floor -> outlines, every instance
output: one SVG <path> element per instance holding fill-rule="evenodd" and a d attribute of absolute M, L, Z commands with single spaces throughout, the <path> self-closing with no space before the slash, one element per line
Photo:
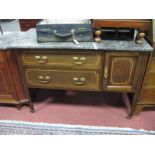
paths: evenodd
<path fill-rule="evenodd" d="M 17 110 L 14 106 L 8 105 L 9 106 L 4 105 L 0 105 L 0 120 L 18 120 L 34 122 L 58 123 L 63 124 L 67 124 L 90 125 L 97 126 L 118 127 L 131 128 L 136 129 L 155 130 L 155 123 L 151 123 L 155 121 L 155 110 L 151 109 L 152 110 L 146 110 L 142 112 L 137 116 L 135 116 L 128 120 L 128 116 L 130 109 L 130 103 L 126 94 L 124 93 L 113 93 L 91 92 L 70 91 L 50 90 L 40 90 L 37 95 L 36 99 L 34 103 L 35 109 L 35 113 L 31 113 L 28 107 L 24 106 L 21 110 Z"/>
<path fill-rule="evenodd" d="M 127 118 L 130 110 L 130 103 L 128 99 L 126 94 L 116 93 L 112 93 L 90 92 L 67 91 L 53 90 L 40 90 L 37 95 L 36 100 L 34 104 L 36 112 L 32 113 L 29 112 L 29 108 L 25 105 L 19 112 L 15 107 L 10 105 L 6 106 L 1 104 L 0 107 L 0 120 L 17 120 L 37 122 L 58 123 L 68 124 L 91 125 L 99 126 L 118 127 L 128 127 L 138 129 L 155 130 L 155 110 L 151 109 L 152 110 L 146 110 L 142 112 L 138 116 L 134 116 L 131 120 Z M 5 22 L 1 23 L 2 28 L 4 32 L 4 34 L 9 32 L 16 31 L 20 31 L 19 26 L 18 20 L 15 20 L 11 22 Z"/>

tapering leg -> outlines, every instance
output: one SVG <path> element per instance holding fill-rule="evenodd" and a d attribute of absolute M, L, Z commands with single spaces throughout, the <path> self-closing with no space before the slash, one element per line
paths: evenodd
<path fill-rule="evenodd" d="M 30 102 L 29 100 L 28 104 L 30 108 L 31 113 L 32 112 L 35 112 L 34 106 L 31 100 Z"/>
<path fill-rule="evenodd" d="M 21 104 L 16 104 L 17 109 L 20 110 L 21 110 Z"/>

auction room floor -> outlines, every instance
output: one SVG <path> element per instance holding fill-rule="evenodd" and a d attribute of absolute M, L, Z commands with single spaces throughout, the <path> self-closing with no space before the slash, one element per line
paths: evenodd
<path fill-rule="evenodd" d="M 136 129 L 155 130 L 155 117 L 155 113 L 154 109 L 142 111 L 138 116 L 133 116 L 131 120 L 127 118 L 130 110 L 130 104 L 127 95 L 119 93 L 113 93 L 91 92 L 70 91 L 52 90 L 40 90 L 37 95 L 36 100 L 34 104 L 36 112 L 31 114 L 28 107 L 24 105 L 21 110 L 17 110 L 16 107 L 8 105 L 8 106 L 4 105 L 0 105 L 0 120 L 17 120 L 35 122 L 55 123 L 68 124 L 99 126 L 114 127 L 122 127 L 126 128 L 128 127 Z"/>

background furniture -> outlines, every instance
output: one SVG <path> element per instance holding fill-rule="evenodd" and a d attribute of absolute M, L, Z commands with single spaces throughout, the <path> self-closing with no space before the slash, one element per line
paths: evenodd
<path fill-rule="evenodd" d="M 101 40 L 102 28 L 130 28 L 137 29 L 138 31 L 138 33 L 136 39 L 136 43 L 142 43 L 144 36 L 145 38 L 145 33 L 147 33 L 151 27 L 151 20 L 147 19 L 143 20 L 145 19 L 134 19 L 130 20 L 128 19 L 118 20 L 118 19 L 116 20 L 112 19 L 108 20 L 100 19 L 93 19 L 92 21 L 93 23 L 93 27 L 96 29 L 95 33 L 95 37 L 96 35 L 95 40 L 96 42 L 100 42 Z"/>
<path fill-rule="evenodd" d="M 19 23 L 20 25 L 21 31 L 26 31 L 30 29 L 31 28 L 35 28 L 37 23 L 42 19 L 19 19 Z"/>
<path fill-rule="evenodd" d="M 154 107 L 155 105 L 155 50 L 151 53 L 151 55 L 150 56 L 148 65 L 146 73 L 144 79 L 143 85 L 139 95 L 139 98 L 137 99 L 137 103 L 133 108 L 133 112 L 136 106 L 137 111 L 136 109 L 135 113 L 139 113 L 140 112 L 146 107 Z M 151 39 L 150 39 L 152 44 L 154 48 L 155 49 L 155 20 L 153 20 L 152 24 L 151 34 L 153 34 Z"/>
<path fill-rule="evenodd" d="M 19 68 L 17 60 L 14 53 L 11 51 L 3 52 L 5 51 L 0 51 L 0 102 L 2 103 L 15 104 L 19 109 L 20 107 L 20 105 L 27 102 L 31 104 L 30 99 L 26 90 L 24 83 L 23 83 Z M 30 104 L 31 110 L 33 110 L 33 106 L 31 105 Z"/>

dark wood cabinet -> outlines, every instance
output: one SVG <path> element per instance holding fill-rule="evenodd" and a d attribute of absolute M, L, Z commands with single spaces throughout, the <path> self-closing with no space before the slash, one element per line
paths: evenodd
<path fill-rule="evenodd" d="M 49 53 L 49 50 L 24 50 L 16 54 L 19 56 L 20 63 L 24 72 L 25 79 L 30 87 L 58 88 L 73 89 L 83 90 L 84 89 L 89 90 L 93 90 L 95 89 L 99 91 L 105 90 L 106 91 L 118 91 L 135 92 L 138 86 L 137 85 L 144 75 L 144 71 L 141 70 L 145 70 L 149 54 L 145 53 L 133 52 L 107 52 L 103 53 L 97 52 L 98 53 L 93 53 L 86 51 L 81 52 L 77 50 L 77 51 L 73 53 L 66 50 L 59 52 L 55 50 L 51 50 Z M 76 76 L 78 80 L 80 77 L 84 77 L 85 81 L 81 84 L 75 85 L 73 80 Z M 46 77 L 50 77 L 54 80 L 43 83 L 39 78 L 40 76 Z M 69 83 L 63 82 L 68 81 Z M 68 73 L 68 68 L 70 69 Z M 76 60 L 73 59 L 76 58 Z"/>
<path fill-rule="evenodd" d="M 151 42 L 154 48 L 153 52 L 151 53 L 147 67 L 147 68 L 144 78 L 142 87 L 140 91 L 139 96 L 135 105 L 133 109 L 133 113 L 136 114 L 140 113 L 145 107 L 155 107 L 155 20 L 152 20 L 151 38 L 151 39 L 150 43 Z"/>
<path fill-rule="evenodd" d="M 19 68 L 18 62 L 16 58 L 15 53 L 11 51 L 0 51 L 0 103 L 4 103 L 13 104 L 17 105 L 17 107 L 24 103 L 29 102 L 30 99 L 29 98 L 27 90 L 23 81 L 22 78 Z"/>
<path fill-rule="evenodd" d="M 18 103 L 16 93 L 15 93 L 13 84 L 9 68 L 5 54 L 2 52 L 0 52 L 0 102 L 3 103 Z"/>
<path fill-rule="evenodd" d="M 21 31 L 26 31 L 30 29 L 31 28 L 35 28 L 37 23 L 42 20 L 40 19 L 19 19 L 19 23 L 20 25 Z"/>
<path fill-rule="evenodd" d="M 142 111 L 145 107 L 151 107 L 155 106 L 155 57 L 150 57 L 150 61 L 148 65 L 148 68 L 146 72 L 142 88 L 140 92 L 140 93 L 137 104 L 136 103 L 135 110 L 135 114 L 137 114 Z"/>
<path fill-rule="evenodd" d="M 29 97 L 29 93 L 28 88 L 35 88 L 58 89 L 73 90 L 100 91 L 125 92 L 132 93 L 134 97 L 133 102 L 134 106 L 137 102 L 137 95 L 140 91 L 149 56 L 149 53 L 143 52 L 117 52 L 119 51 L 103 52 L 99 51 L 97 52 L 76 50 L 75 52 L 70 51 L 66 50 L 60 52 L 53 50 L 21 49 L 21 50 L 0 52 L 0 103 L 10 103 L 18 105 L 28 102 L 30 107 L 32 111 L 34 110 L 33 105 Z M 154 64 L 150 67 L 153 68 Z M 146 96 L 142 97 L 146 99 Z M 146 92 L 145 95 L 148 96 Z M 152 91 L 151 94 L 152 97 Z"/>

